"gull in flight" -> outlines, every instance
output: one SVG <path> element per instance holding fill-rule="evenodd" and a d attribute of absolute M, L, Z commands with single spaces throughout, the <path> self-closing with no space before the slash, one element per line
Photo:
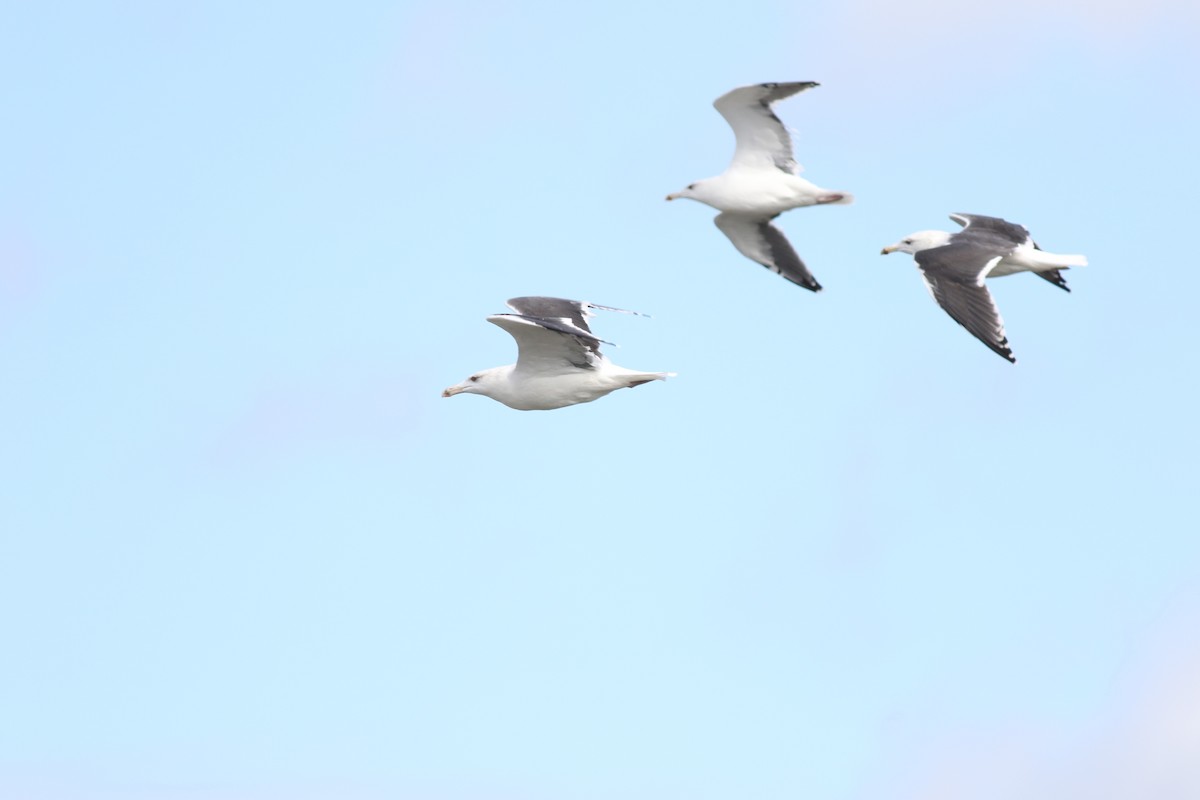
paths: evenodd
<path fill-rule="evenodd" d="M 814 82 L 760 83 L 737 88 L 719 97 L 713 104 L 733 129 L 736 137 L 736 147 L 731 163 L 722 175 L 696 182 L 666 197 L 667 201 L 684 198 L 696 200 L 720 211 L 713 222 L 743 255 L 803 287 L 815 292 L 822 288 L 779 229 L 770 223 L 780 214 L 791 209 L 805 206 L 850 203 L 854 198 L 847 192 L 824 189 L 798 176 L 803 168 L 795 161 L 790 134 L 771 108 L 775 102 L 820 85 Z"/>
<path fill-rule="evenodd" d="M 675 373 L 634 371 L 615 365 L 600 352 L 600 344 L 609 344 L 593 335 L 587 323 L 592 309 L 636 313 L 590 303 L 549 297 L 520 297 L 508 300 L 507 304 L 515 313 L 496 314 L 486 318 L 513 336 L 518 346 L 518 358 L 515 364 L 486 369 L 443 391 L 443 398 L 465 393 L 484 395 L 516 410 L 548 410 L 593 401 L 617 389 L 634 387 L 656 380 L 664 380 Z"/>
<path fill-rule="evenodd" d="M 956 213 L 949 218 L 962 226 L 962 230 L 955 233 L 943 231 L 920 231 L 884 248 L 882 254 L 901 252 L 913 254 L 931 296 L 951 317 L 992 350 L 1012 363 L 1016 361 L 1007 339 L 999 311 L 985 284 L 985 279 L 1030 271 L 1069 291 L 1060 271 L 1073 266 L 1086 266 L 1087 258 L 1081 255 L 1061 255 L 1040 250 L 1025 227 L 996 217 Z"/>

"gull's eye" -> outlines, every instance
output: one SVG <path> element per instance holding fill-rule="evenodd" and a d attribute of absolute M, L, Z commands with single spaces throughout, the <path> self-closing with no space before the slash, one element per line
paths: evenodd
<path fill-rule="evenodd" d="M 472 382 L 476 382 L 480 379 L 478 375 L 473 375 L 468 379 Z"/>
<path fill-rule="evenodd" d="M 910 239 L 906 239 L 902 242 L 905 244 L 912 244 L 914 240 Z"/>
<path fill-rule="evenodd" d="M 695 188 L 695 184 L 692 184 L 687 187 L 688 190 L 692 190 Z"/>

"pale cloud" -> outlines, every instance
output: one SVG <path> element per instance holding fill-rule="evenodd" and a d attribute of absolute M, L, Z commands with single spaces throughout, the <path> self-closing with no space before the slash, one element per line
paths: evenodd
<path fill-rule="evenodd" d="M 1142 30 L 1167 25 L 1173 29 L 1200 24 L 1200 5 L 1190 0 L 1011 0 L 1005 3 L 963 3 L 958 0 L 914 0 L 904 3 L 895 3 L 888 0 L 856 0 L 840 5 L 840 11 L 851 23 L 874 37 L 905 40 L 908 45 L 928 51 L 934 55 L 944 48 L 956 49 L 957 41 L 937 38 L 948 35 L 971 41 L 987 41 L 992 47 L 978 53 L 980 59 L 1004 60 L 1008 54 L 1009 36 L 1034 39 L 1048 28 L 1056 39 L 1081 38 L 1093 43 L 1099 39 L 1126 44 Z"/>
<path fill-rule="evenodd" d="M 417 391 L 435 398 L 436 392 L 426 386 L 418 390 L 399 372 L 366 372 L 330 366 L 324 374 L 264 384 L 222 428 L 209 450 L 209 458 L 217 467 L 308 454 L 330 446 L 378 446 L 395 449 L 419 427 L 420 406 Z"/>
<path fill-rule="evenodd" d="M 293 780 L 253 781 L 254 788 L 241 785 L 239 781 L 198 776 L 190 780 L 172 780 L 120 779 L 107 774 L 94 774 L 87 770 L 76 770 L 74 775 L 65 777 L 52 769 L 42 773 L 26 770 L 24 775 L 0 777 L 0 797 L 28 800 L 331 800 L 490 800 L 544 800 L 548 795 L 508 788 L 464 786 L 467 782 L 457 779 L 444 781 L 446 785 L 428 786 L 415 782 L 382 786 L 367 786 L 361 781 L 340 781 L 321 779 L 304 782 Z"/>
<path fill-rule="evenodd" d="M 1035 707 L 1027 710 L 1025 720 L 979 724 L 928 737 L 918 744 L 904 744 L 894 763 L 861 796 L 873 800 L 1062 800 L 1069 797 L 1096 800 L 1193 800 L 1200 797 L 1200 613 L 1193 612 L 1161 628 L 1118 685 L 1111 708 L 1097 710 L 1094 719 L 1067 726 L 1040 717 Z"/>
<path fill-rule="evenodd" d="M 914 0 L 902 4 L 883 0 L 852 0 L 838 5 L 821 26 L 823 35 L 812 43 L 806 57 L 821 67 L 822 80 L 851 87 L 859 98 L 867 98 L 873 114 L 926 113 L 961 101 L 963 92 L 991 94 L 1007 86 L 1033 85 L 1048 71 L 1061 71 L 1065 58 L 1106 70 L 1120 64 L 1123 72 L 1131 70 L 1148 53 L 1171 47 L 1181 61 L 1195 63 L 1200 57 L 1190 43 L 1200 32 L 1200 4 L 1190 0 L 1117 0 L 1040 2 L 1036 0 L 1013 0 L 1007 3 L 965 3 L 954 0 Z M 797 12 L 796 28 L 804 31 L 809 22 Z"/>
<path fill-rule="evenodd" d="M 8 228 L 0 230 L 0 309 L 9 310 L 27 302 L 31 299 L 38 287 L 39 279 L 40 260 L 32 239 L 21 231 Z"/>
<path fill-rule="evenodd" d="M 531 101 L 512 77 L 512 55 L 506 51 L 507 40 L 498 33 L 515 11 L 503 4 L 470 0 L 464 3 L 437 3 L 415 4 L 406 13 L 397 43 L 397 56 L 389 71 L 393 77 L 385 98 L 400 122 L 407 126 L 411 121 L 411 108 L 436 104 L 440 113 L 455 116 L 446 124 L 475 125 L 485 118 L 492 121 L 513 116 L 512 108 Z M 458 103 L 447 103 L 445 98 L 460 98 Z"/>

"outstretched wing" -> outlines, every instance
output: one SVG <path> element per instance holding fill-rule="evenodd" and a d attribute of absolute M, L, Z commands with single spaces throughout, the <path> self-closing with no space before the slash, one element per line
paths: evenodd
<path fill-rule="evenodd" d="M 743 255 L 775 272 L 790 281 L 814 292 L 821 291 L 821 286 L 782 233 L 770 223 L 773 218 L 763 219 L 721 212 L 713 221 Z"/>
<path fill-rule="evenodd" d="M 1001 218 L 979 215 L 955 213 L 949 215 L 950 219 L 964 227 L 954 238 L 959 240 L 962 236 L 969 240 L 990 244 L 995 247 L 1007 246 L 1010 252 L 1020 245 L 1033 242 L 1028 229 L 1021 225 L 1009 222 Z"/>
<path fill-rule="evenodd" d="M 487 320 L 507 331 L 516 340 L 519 352 L 515 367 L 518 372 L 559 372 L 570 367 L 578 369 L 594 369 L 603 358 L 600 352 L 601 340 L 584 331 L 574 330 L 549 320 L 515 314 L 499 314 L 488 316 Z"/>
<path fill-rule="evenodd" d="M 551 297 L 529 296 L 509 299 L 506 304 L 518 313 L 491 315 L 487 319 L 510 333 L 518 343 L 519 353 L 516 369 L 520 371 L 554 371 L 568 365 L 581 369 L 594 369 L 604 357 L 599 350 L 601 344 L 612 344 L 594 336 L 587 322 L 592 308 L 641 315 L 637 312 L 585 302 Z"/>
<path fill-rule="evenodd" d="M 1026 245 L 1032 246 L 1036 251 L 1041 249 L 1032 238 L 1028 229 L 1021 225 L 998 218 L 979 215 L 957 213 L 949 215 L 951 219 L 965 228 L 958 235 L 981 242 L 989 242 L 997 248 L 1011 242 L 1013 249 Z M 1065 278 L 1059 269 L 1035 271 L 1036 275 L 1066 291 L 1070 292 Z"/>
<path fill-rule="evenodd" d="M 992 350 L 1013 363 L 1017 362 L 1008 343 L 999 310 L 984 283 L 987 274 L 1004 255 L 993 248 L 982 247 L 970 242 L 953 241 L 948 245 L 921 251 L 914 255 L 930 294 L 946 313 Z"/>
<path fill-rule="evenodd" d="M 1062 270 L 1058 269 L 1052 269 L 1050 270 L 1040 271 L 1034 272 L 1035 275 L 1057 286 L 1067 292 L 1071 291 L 1064 276 L 1062 274 Z"/>
<path fill-rule="evenodd" d="M 736 137 L 736 146 L 732 164 L 759 167 L 773 166 L 792 174 L 798 174 L 802 169 L 794 158 L 791 138 L 786 128 L 771 109 L 773 103 L 819 85 L 814 82 L 792 82 L 788 83 L 766 83 L 740 87 L 725 94 L 715 100 L 713 105 L 732 127 Z"/>

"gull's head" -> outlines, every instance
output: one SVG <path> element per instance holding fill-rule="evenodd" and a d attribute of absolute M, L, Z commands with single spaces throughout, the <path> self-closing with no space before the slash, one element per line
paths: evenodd
<path fill-rule="evenodd" d="M 703 182 L 702 181 L 689 185 L 680 191 L 667 195 L 665 199 L 669 201 L 677 199 L 698 199 L 697 192 Z"/>
<path fill-rule="evenodd" d="M 447 388 L 442 392 L 442 397 L 447 398 L 458 394 L 467 393 L 490 396 L 499 379 L 498 373 L 504 368 L 495 368 L 475 373 L 462 382 Z"/>
<path fill-rule="evenodd" d="M 944 231 L 928 230 L 914 233 L 909 235 L 897 242 L 882 249 L 881 254 L 885 255 L 895 252 L 914 254 L 931 248 L 943 246 L 949 242 L 951 235 Z"/>

